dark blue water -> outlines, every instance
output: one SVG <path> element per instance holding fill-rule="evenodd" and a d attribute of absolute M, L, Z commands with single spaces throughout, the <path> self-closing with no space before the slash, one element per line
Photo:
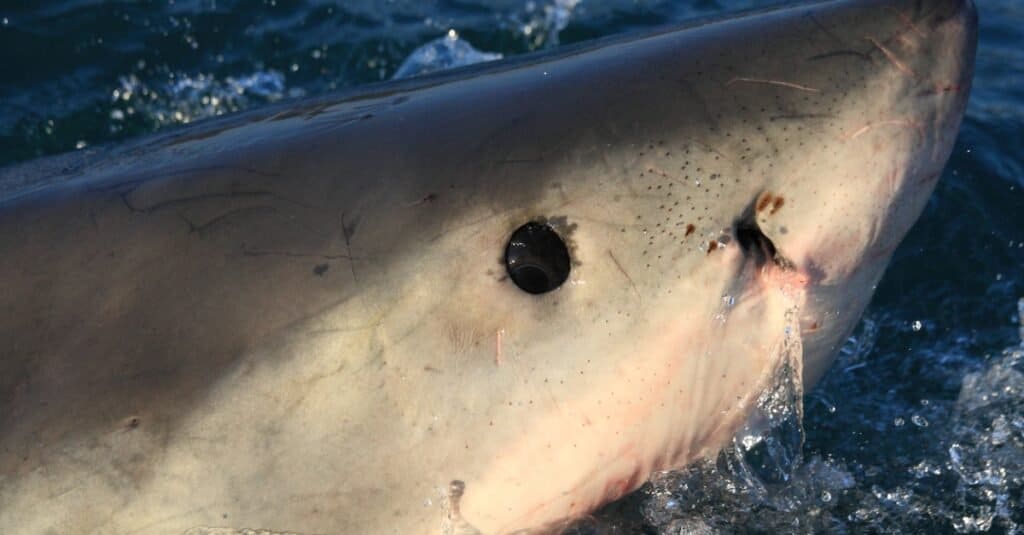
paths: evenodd
<path fill-rule="evenodd" d="M 863 322 L 822 384 L 804 397 L 803 442 L 798 429 L 748 450 L 729 451 L 715 461 L 664 477 L 582 525 L 579 531 L 624 533 L 803 532 L 1024 532 L 1024 353 L 1021 348 L 1024 275 L 1024 1 L 980 0 L 980 43 L 974 88 L 963 129 L 945 174 L 922 217 L 896 255 Z M 752 0 L 696 0 L 685 2 L 646 0 L 271 0 L 51 1 L 0 1 L 0 165 L 113 141 L 281 99 L 316 94 L 390 78 L 417 47 L 456 29 L 458 45 L 508 56 L 596 37 L 767 4 Z"/>

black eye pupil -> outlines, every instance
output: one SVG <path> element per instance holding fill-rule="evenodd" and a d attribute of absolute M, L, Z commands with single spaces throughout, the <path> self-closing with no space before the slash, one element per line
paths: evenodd
<path fill-rule="evenodd" d="M 546 224 L 531 222 L 518 228 L 511 236 L 505 252 L 506 269 L 512 281 L 522 290 L 532 294 L 541 294 L 556 289 L 567 280 L 570 269 L 570 261 L 568 249 L 562 239 L 553 228 Z"/>
<path fill-rule="evenodd" d="M 552 288 L 549 277 L 541 268 L 534 266 L 521 266 L 515 270 L 511 274 L 515 283 L 525 291 L 535 294 L 543 293 Z"/>

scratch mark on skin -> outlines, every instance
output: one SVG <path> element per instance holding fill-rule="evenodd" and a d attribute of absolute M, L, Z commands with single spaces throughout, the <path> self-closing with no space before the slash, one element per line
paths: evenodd
<path fill-rule="evenodd" d="M 351 227 L 346 226 L 345 221 L 345 212 L 341 212 L 342 231 L 346 249 L 346 253 L 350 260 L 349 265 L 351 274 L 354 282 L 359 282 L 355 271 L 354 264 L 351 260 L 352 256 L 351 249 L 351 245 L 350 241 L 355 232 L 358 221 L 358 217 L 353 223 Z"/>
<path fill-rule="evenodd" d="M 276 211 L 275 207 L 267 205 L 260 205 L 240 208 L 226 212 L 202 224 L 196 224 L 183 215 L 181 215 L 182 219 L 190 226 L 189 233 L 197 233 L 202 236 L 213 227 L 222 223 L 232 217 L 246 213 L 267 211 L 272 212 Z"/>
<path fill-rule="evenodd" d="M 908 76 L 916 77 L 916 74 L 906 65 L 890 50 L 872 37 L 864 37 L 876 47 L 883 52 L 883 53 L 894 65 L 899 71 Z"/>
<path fill-rule="evenodd" d="M 904 119 L 898 120 L 889 120 L 866 124 L 850 135 L 840 137 L 844 141 L 850 141 L 862 135 L 875 127 L 889 125 L 900 126 L 913 129 L 917 135 L 919 140 L 924 137 L 923 129 L 920 124 L 910 120 Z"/>
<path fill-rule="evenodd" d="M 918 179 L 916 183 L 920 185 L 927 184 L 936 180 L 941 177 L 941 172 L 937 171 L 925 175 Z"/>
<path fill-rule="evenodd" d="M 128 535 L 139 533 L 147 533 L 152 531 L 156 527 L 162 524 L 173 521 L 180 518 L 185 518 L 196 513 L 205 513 L 213 509 L 222 509 L 231 504 L 228 502 L 214 502 L 203 506 L 197 507 L 172 515 L 166 515 L 161 518 L 152 521 L 138 528 L 125 533 Z M 194 533 L 196 529 L 203 529 L 201 528 L 192 528 L 184 533 L 190 535 Z"/>
<path fill-rule="evenodd" d="M 726 86 L 730 86 L 740 82 L 772 85 L 800 90 L 801 91 L 812 92 L 817 93 L 821 91 L 818 89 L 794 83 L 777 80 L 761 79 L 741 77 L 736 77 L 726 83 Z"/>
<path fill-rule="evenodd" d="M 646 168 L 646 172 L 658 175 L 666 179 L 671 180 L 675 183 L 681 185 L 686 185 L 685 179 L 681 179 L 668 173 L 668 172 L 654 166 L 649 166 Z M 660 195 L 657 196 L 660 198 Z"/>
<path fill-rule="evenodd" d="M 419 206 L 431 203 L 437 200 L 438 196 L 434 193 L 430 193 L 416 201 L 414 201 L 405 205 L 408 208 Z"/>
<path fill-rule="evenodd" d="M 500 367 L 504 362 L 502 350 L 502 338 L 504 333 L 504 329 L 499 328 L 496 332 L 495 345 L 495 362 L 496 366 Z"/>
<path fill-rule="evenodd" d="M 814 61 L 839 57 L 852 56 L 870 63 L 873 61 L 870 55 L 865 53 L 853 50 L 838 50 L 830 52 L 824 53 L 808 57 L 806 61 Z"/>
<path fill-rule="evenodd" d="M 610 249 L 608 249 L 607 253 L 617 268 L 628 281 L 633 291 L 636 295 L 638 299 L 642 298 L 633 280 L 618 260 Z"/>
<path fill-rule="evenodd" d="M 899 17 L 906 27 L 922 38 L 926 37 L 926 33 L 916 26 L 912 20 L 905 13 L 890 6 L 886 6 L 884 9 L 895 13 Z"/>
<path fill-rule="evenodd" d="M 269 191 L 236 191 L 232 192 L 205 194 L 172 199 L 156 203 L 147 207 L 142 208 L 133 206 L 128 198 L 129 193 L 122 194 L 121 198 L 126 207 L 133 213 L 151 213 L 161 209 L 186 204 L 193 202 L 213 199 L 236 198 L 263 198 L 268 197 L 286 201 L 287 200 Z"/>
<path fill-rule="evenodd" d="M 726 161 L 735 164 L 739 165 L 739 162 L 731 157 L 713 147 L 702 142 L 694 139 L 685 139 L 684 141 L 690 144 L 714 154 Z"/>
<path fill-rule="evenodd" d="M 828 28 L 812 13 L 809 13 L 804 16 L 807 18 L 822 32 L 828 36 L 833 40 L 841 45 L 845 45 L 844 40 L 838 36 Z"/>
<path fill-rule="evenodd" d="M 934 87 L 930 89 L 924 89 L 918 93 L 918 97 L 931 97 L 942 96 L 951 93 L 956 94 L 964 91 L 968 88 L 956 83 L 948 84 L 939 83 L 934 85 Z"/>

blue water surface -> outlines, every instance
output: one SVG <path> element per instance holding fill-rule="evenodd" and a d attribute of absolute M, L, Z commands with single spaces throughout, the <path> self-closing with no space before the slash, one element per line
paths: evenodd
<path fill-rule="evenodd" d="M 980 0 L 980 42 L 974 88 L 960 137 L 948 167 L 922 217 L 900 247 L 864 319 L 821 385 L 804 396 L 804 427 L 792 437 L 727 452 L 714 461 L 663 477 L 575 528 L 580 533 L 879 532 L 1024 533 L 1024 353 L 1021 348 L 1024 276 L 1024 1 Z M 278 100 L 318 94 L 471 61 L 518 54 L 621 32 L 634 31 L 692 18 L 779 3 L 750 0 L 278 0 L 6 1 L 0 2 L 0 166 L 45 155 L 77 150 Z"/>

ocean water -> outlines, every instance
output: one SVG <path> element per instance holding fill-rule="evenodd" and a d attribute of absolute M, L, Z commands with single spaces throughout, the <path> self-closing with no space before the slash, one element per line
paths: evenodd
<path fill-rule="evenodd" d="M 740 441 L 713 461 L 665 475 L 573 529 L 579 533 L 890 532 L 1024 533 L 1024 139 L 1024 1 L 978 0 L 981 28 L 974 88 L 964 124 L 948 167 L 921 218 L 898 251 L 863 320 L 821 385 L 802 396 L 803 422 L 797 418 L 799 404 L 785 384 L 767 404 L 782 408 L 777 430 L 760 442 Z M 779 3 L 750 0 L 151 0 L 0 0 L 0 166 L 45 155 L 81 149 L 284 99 L 318 94 L 463 63 L 510 56 L 610 34 L 641 30 L 687 19 Z"/>

